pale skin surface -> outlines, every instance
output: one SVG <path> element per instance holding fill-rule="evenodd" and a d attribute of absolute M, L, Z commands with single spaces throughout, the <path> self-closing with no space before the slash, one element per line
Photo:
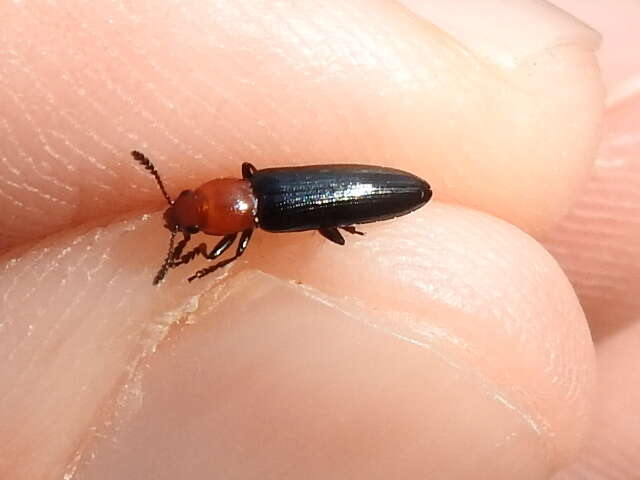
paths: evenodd
<path fill-rule="evenodd" d="M 614 151 L 621 178 L 586 186 L 600 136 L 604 96 L 594 54 L 599 36 L 568 16 L 536 1 L 509 2 L 513 9 L 484 17 L 504 2 L 469 2 L 463 15 L 445 10 L 447 2 L 410 2 L 414 13 L 391 1 L 244 2 L 169 3 L 155 9 L 117 2 L 64 2 L 64 6 L 8 4 L 2 6 L 0 183 L 2 260 L 0 328 L 0 478 L 57 479 L 68 473 L 79 479 L 136 478 L 446 478 L 543 479 L 575 461 L 559 478 L 623 478 L 640 469 L 631 453 L 640 446 L 640 426 L 633 424 L 639 389 L 637 358 L 639 304 L 632 286 L 640 264 L 637 223 L 627 221 L 640 202 L 629 182 L 637 175 L 638 134 L 631 113 L 639 96 L 627 95 L 604 111 L 607 140 L 623 129 L 625 151 Z M 213 277 L 189 285 L 184 280 L 205 262 L 173 271 L 158 289 L 150 283 L 164 255 L 168 236 L 157 213 L 162 199 L 153 182 L 127 155 L 134 148 L 153 158 L 174 195 L 217 176 L 239 175 L 242 160 L 265 166 L 354 161 L 404 168 L 430 180 L 437 200 L 408 217 L 365 227 L 366 237 L 348 236 L 345 248 L 332 245 L 317 234 L 271 235 L 257 231 L 243 261 Z M 606 63 L 616 51 L 605 43 L 605 78 L 610 91 L 639 73 L 620 61 Z M 523 231 L 542 241 L 561 258 L 587 310 L 586 318 L 565 275 L 540 244 Z M 589 198 L 607 198 L 606 186 L 616 193 L 613 201 L 589 210 Z M 557 223 L 577 198 L 581 209 Z M 597 333 L 596 357 L 588 326 Z"/>

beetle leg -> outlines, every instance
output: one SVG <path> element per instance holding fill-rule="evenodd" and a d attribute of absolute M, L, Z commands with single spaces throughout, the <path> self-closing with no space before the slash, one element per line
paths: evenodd
<path fill-rule="evenodd" d="M 249 229 L 242 232 L 236 251 L 235 255 L 228 259 L 219 262 L 213 265 L 198 271 L 195 274 L 188 278 L 189 283 L 190 282 L 197 278 L 201 278 L 227 265 L 235 260 L 241 256 L 244 252 L 248 245 L 252 234 L 254 229 Z M 235 239 L 235 233 L 234 236 Z"/>
<path fill-rule="evenodd" d="M 250 179 L 254 174 L 257 170 L 251 163 L 245 162 L 242 165 L 242 173 L 243 179 Z"/>
<path fill-rule="evenodd" d="M 351 234 L 364 235 L 365 235 L 365 233 L 361 231 L 357 230 L 355 226 L 344 226 L 339 228 L 343 229 Z"/>
<path fill-rule="evenodd" d="M 183 239 L 179 241 L 174 250 L 171 258 L 172 262 L 181 257 L 182 253 L 182 252 L 192 236 L 188 233 L 183 231 Z"/>
<path fill-rule="evenodd" d="M 230 248 L 237 236 L 237 234 L 231 234 L 223 237 L 209 253 L 207 253 L 207 245 L 203 242 L 190 251 L 182 255 L 179 260 L 174 260 L 170 267 L 173 268 L 191 262 L 196 256 L 201 255 L 210 260 L 217 258 Z"/>
<path fill-rule="evenodd" d="M 337 227 L 324 227 L 318 229 L 319 233 L 327 239 L 334 243 L 340 245 L 344 245 L 345 241 L 343 237 L 339 231 Z"/>

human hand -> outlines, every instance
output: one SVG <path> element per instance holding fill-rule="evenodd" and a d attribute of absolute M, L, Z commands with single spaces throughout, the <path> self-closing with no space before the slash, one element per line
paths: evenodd
<path fill-rule="evenodd" d="M 530 1 L 510 8 L 497 26 L 487 6 L 463 16 L 436 9 L 427 13 L 441 29 L 389 2 L 264 4 L 255 2 L 142 5 L 95 3 L 31 8 L 18 4 L 5 6 L 7 48 L 0 54 L 6 97 L 3 184 L 5 267 L 0 280 L 4 294 L 0 348 L 6 394 L 0 401 L 3 449 L 0 471 L 7 478 L 56 478 L 77 468 L 76 478 L 300 478 L 436 478 L 521 477 L 543 478 L 573 457 L 587 428 L 595 367 L 586 321 L 563 273 L 536 242 L 496 216 L 541 237 L 567 209 L 588 176 L 597 141 L 602 93 L 592 55 L 598 36 L 571 19 Z M 250 160 L 259 167 L 336 161 L 365 162 L 398 166 L 426 178 L 449 205 L 434 202 L 411 216 L 366 227 L 367 235 L 339 248 L 311 233 L 277 236 L 259 232 L 243 260 L 214 278 L 186 285 L 189 269 L 176 269 L 159 289 L 150 285 L 168 240 L 158 215 L 144 218 L 133 210 L 162 205 L 154 184 L 127 156 L 134 147 L 154 157 L 173 193 L 220 175 L 237 175 L 241 161 Z"/>
<path fill-rule="evenodd" d="M 579 2 L 562 0 L 557 4 L 584 19 L 603 34 L 603 44 L 598 56 L 607 90 L 607 107 L 605 112 L 603 140 L 592 177 L 568 216 L 548 234 L 544 242 L 567 273 L 578 294 L 590 325 L 596 348 L 598 384 L 593 425 L 585 447 L 575 462 L 556 476 L 554 480 L 609 478 L 636 478 L 640 469 L 637 453 L 640 449 L 640 425 L 637 421 L 637 406 L 640 401 L 640 374 L 638 357 L 640 305 L 640 225 L 640 193 L 639 182 L 640 164 L 638 160 L 640 123 L 638 119 L 640 103 L 638 94 L 640 59 L 631 46 L 640 44 L 640 34 L 636 27 L 640 18 L 640 4 L 634 1 L 604 2 Z"/>

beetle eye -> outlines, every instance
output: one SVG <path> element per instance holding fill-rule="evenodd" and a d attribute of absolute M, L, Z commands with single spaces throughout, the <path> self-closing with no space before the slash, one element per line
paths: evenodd
<path fill-rule="evenodd" d="M 191 225 L 193 226 L 189 226 L 186 228 L 187 232 L 191 234 L 195 234 L 199 232 L 199 226 L 195 225 Z"/>

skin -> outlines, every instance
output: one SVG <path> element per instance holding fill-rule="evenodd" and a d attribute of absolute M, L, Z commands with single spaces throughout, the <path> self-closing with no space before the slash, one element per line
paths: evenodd
<path fill-rule="evenodd" d="M 592 426 L 584 447 L 575 461 L 553 480 L 634 478 L 640 470 L 640 460 L 636 454 L 640 449 L 640 423 L 637 416 L 637 406 L 640 401 L 640 376 L 637 368 L 640 337 L 640 251 L 638 244 L 640 229 L 637 220 L 640 209 L 640 191 L 638 187 L 640 143 L 640 58 L 630 53 L 628 46 L 640 43 L 640 32 L 626 25 L 635 24 L 640 15 L 640 4 L 631 0 L 621 0 L 612 8 L 604 2 L 561 1 L 559 5 L 572 11 L 599 29 L 605 39 L 598 56 L 607 90 L 607 106 L 604 117 L 603 140 L 592 177 L 568 216 L 548 234 L 544 243 L 559 261 L 569 276 L 585 309 L 595 342 L 598 370 L 598 387 Z"/>
<path fill-rule="evenodd" d="M 624 62 L 621 51 L 605 41 L 602 62 L 609 91 L 628 92 L 603 108 L 604 94 L 595 56 L 599 35 L 570 17 L 540 2 L 473 2 L 464 16 L 447 10 L 447 2 L 329 2 L 211 2 L 156 6 L 110 2 L 3 5 L 0 114 L 0 204 L 3 208 L 0 326 L 0 477 L 17 479 L 188 478 L 479 478 L 600 478 L 640 470 L 632 453 L 640 443 L 640 427 L 632 422 L 640 391 L 636 371 L 625 367 L 637 361 L 639 305 L 632 284 L 639 270 L 637 207 L 637 126 L 638 96 L 629 85 L 638 71 Z M 162 228 L 162 199 L 151 177 L 129 159 L 131 149 L 141 149 L 154 160 L 173 195 L 219 176 L 239 176 L 242 160 L 262 166 L 355 161 L 403 168 L 430 180 L 437 199 L 412 215 L 364 228 L 367 236 L 348 236 L 345 247 L 334 246 L 315 233 L 272 235 L 257 231 L 242 261 L 199 282 L 185 281 L 204 261 L 173 271 L 159 288 L 150 283 L 166 252 L 168 232 Z M 593 176 L 591 171 L 602 131 L 605 137 Z M 605 40 L 629 41 L 604 28 Z M 631 18 L 623 1 L 615 15 Z M 507 8 L 499 19 L 481 14 Z M 569 279 L 540 241 L 562 262 Z"/>

